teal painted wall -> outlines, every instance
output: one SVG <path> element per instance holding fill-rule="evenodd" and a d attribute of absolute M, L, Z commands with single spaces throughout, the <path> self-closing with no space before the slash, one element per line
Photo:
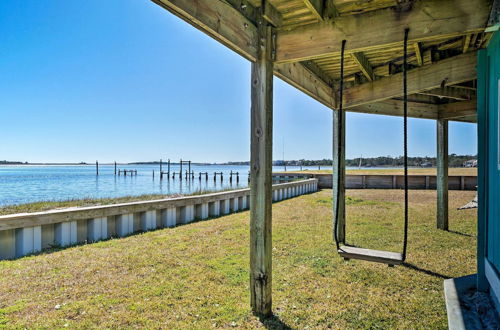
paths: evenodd
<path fill-rule="evenodd" d="M 499 105 L 500 75 L 500 34 L 496 33 L 492 39 L 487 49 L 488 65 L 488 113 L 489 116 L 488 121 L 489 128 L 488 129 L 488 152 L 489 156 L 488 163 L 488 205 L 487 210 L 488 214 L 487 219 L 487 259 L 496 267 L 497 271 L 500 270 L 500 165 L 499 138 L 500 129 L 499 114 L 500 110 Z"/>
<path fill-rule="evenodd" d="M 478 50 L 477 73 L 477 96 L 478 136 L 478 213 L 477 240 L 477 289 L 486 292 L 489 288 L 485 275 L 485 265 L 484 261 L 486 253 L 486 239 L 487 233 L 486 229 L 487 207 L 488 203 L 487 184 L 488 144 L 488 125 L 487 92 L 486 85 L 487 87 L 488 65 L 487 49 Z"/>
<path fill-rule="evenodd" d="M 499 106 L 500 90 L 500 32 L 496 32 L 487 49 L 479 52 L 478 57 L 478 115 L 479 167 L 478 181 L 479 187 L 479 198 L 480 204 L 478 216 L 478 261 L 479 289 L 484 288 L 484 257 L 488 260 L 490 264 L 500 271 L 500 142 L 500 120 L 499 116 L 500 110 Z"/>

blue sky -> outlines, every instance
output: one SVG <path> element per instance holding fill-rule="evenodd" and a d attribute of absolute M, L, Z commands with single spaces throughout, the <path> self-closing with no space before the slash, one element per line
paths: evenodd
<path fill-rule="evenodd" d="M 10 0 L 0 2 L 0 159 L 40 162 L 127 161 L 183 158 L 195 161 L 219 162 L 249 159 L 250 63 L 210 38 L 148 0 L 105 0 L 68 1 Z M 274 106 L 274 159 L 281 159 L 285 141 L 285 159 L 314 159 L 331 158 L 331 111 L 275 77 Z M 356 114 L 347 114 L 347 158 L 402 154 L 402 118 Z M 435 122 L 428 120 L 409 120 L 409 155 L 435 156 Z M 476 124 L 450 123 L 450 153 L 476 154 Z"/>

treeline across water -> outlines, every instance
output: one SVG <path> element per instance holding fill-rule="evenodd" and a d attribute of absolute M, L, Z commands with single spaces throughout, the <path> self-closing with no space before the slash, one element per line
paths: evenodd
<path fill-rule="evenodd" d="M 359 166 L 364 167 L 399 167 L 404 165 L 404 161 L 403 156 L 396 157 L 386 156 L 380 156 L 382 157 L 366 158 L 362 158 L 346 159 L 346 167 L 355 167 Z M 282 166 L 286 164 L 288 166 L 332 166 L 332 159 L 312 160 L 308 160 L 302 159 L 300 160 L 274 161 L 274 166 Z M 436 167 L 436 157 L 408 157 L 408 165 L 412 167 Z M 477 159 L 477 155 L 461 155 L 451 154 L 449 157 L 449 167 L 463 167 L 466 161 Z"/>

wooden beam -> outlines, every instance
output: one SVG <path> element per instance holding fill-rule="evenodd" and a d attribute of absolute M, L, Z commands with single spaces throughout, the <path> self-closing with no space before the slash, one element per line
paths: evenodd
<path fill-rule="evenodd" d="M 415 53 L 417 60 L 417 62 L 419 66 L 423 66 L 424 64 L 424 60 L 423 55 L 422 46 L 420 42 L 416 42 L 415 44 L 414 42 L 414 47 Z"/>
<path fill-rule="evenodd" d="M 302 0 L 305 2 L 304 3 L 311 12 L 317 18 L 321 21 L 323 20 L 323 1 L 321 0 Z"/>
<path fill-rule="evenodd" d="M 154 2 L 195 27 L 201 31 L 209 35 L 215 39 L 251 61 L 255 61 L 257 56 L 257 28 L 246 18 L 229 4 L 219 0 L 193 0 L 189 1 L 181 0 L 151 0 Z"/>
<path fill-rule="evenodd" d="M 324 20 L 331 20 L 339 16 L 340 14 L 335 4 L 334 5 L 334 1 L 330 1 L 326 0 L 327 1 L 324 1 L 323 11 L 323 15 L 322 15 Z"/>
<path fill-rule="evenodd" d="M 433 89 L 420 92 L 419 94 L 433 96 L 441 98 L 451 99 L 461 101 L 471 100 L 475 96 L 475 92 L 469 90 L 450 87 L 446 86 L 447 87 Z"/>
<path fill-rule="evenodd" d="M 263 5 L 262 14 L 264 19 L 275 27 L 280 27 L 282 24 L 282 16 L 280 12 L 268 1 L 263 1 Z"/>
<path fill-rule="evenodd" d="M 462 122 L 469 123 L 477 123 L 477 115 L 470 115 L 472 116 L 468 116 L 453 118 L 448 121 Z"/>
<path fill-rule="evenodd" d="M 486 0 L 422 0 L 416 2 L 412 10 L 407 12 L 397 12 L 392 8 L 383 9 L 358 15 L 340 16 L 332 20 L 311 24 L 288 31 L 281 31 L 277 38 L 277 62 L 292 62 L 329 56 L 340 53 L 342 39 L 348 40 L 347 45 L 348 52 L 353 52 L 382 49 L 402 45 L 404 28 L 410 28 L 409 43 L 423 42 L 438 38 L 451 38 L 471 33 L 479 33 L 484 31 L 490 11 L 490 2 Z"/>
<path fill-rule="evenodd" d="M 283 63 L 285 64 L 275 65 L 274 70 L 275 75 L 284 81 L 295 87 L 306 94 L 312 97 L 324 105 L 330 108 L 334 108 L 333 90 L 330 85 L 329 85 L 308 69 L 303 65 L 299 63 Z"/>
<path fill-rule="evenodd" d="M 450 84 L 454 84 L 475 79 L 476 75 L 476 52 L 470 52 L 427 65 L 408 71 L 408 93 L 411 94 L 434 88 L 440 87 L 443 83 Z M 403 73 L 398 73 L 391 76 L 382 78 L 378 80 L 349 88 L 344 91 L 345 101 L 344 99 L 345 108 L 348 108 L 364 104 L 401 96 L 402 94 L 402 85 Z"/>
<path fill-rule="evenodd" d="M 372 67 L 368 59 L 364 54 L 363 52 L 355 52 L 357 53 L 352 53 L 351 55 L 354 61 L 355 61 L 362 72 L 369 81 L 373 81 L 374 79 L 374 75 Z"/>
<path fill-rule="evenodd" d="M 461 118 L 469 118 L 477 115 L 477 100 L 469 100 L 471 101 L 457 102 L 453 103 L 445 104 L 438 106 L 438 119 L 444 119 L 449 120 Z"/>
<path fill-rule="evenodd" d="M 385 100 L 383 101 L 377 102 L 354 107 L 348 109 L 345 111 L 352 112 L 362 113 L 369 114 L 373 114 L 395 116 L 403 116 L 404 110 L 403 106 L 403 102 L 399 100 Z M 432 119 L 437 119 L 438 115 L 438 106 L 433 104 L 427 104 L 411 102 L 408 102 L 408 116 L 413 118 Z"/>
<path fill-rule="evenodd" d="M 251 1 L 249 0 L 220 0 L 229 3 L 232 7 L 242 14 L 242 15 L 253 23 L 253 25 L 256 25 L 257 20 L 261 13 L 260 8 L 253 6 Z"/>
<path fill-rule="evenodd" d="M 407 96 L 408 102 L 422 103 L 427 104 L 431 104 L 436 105 L 434 104 L 439 104 L 439 98 L 433 96 L 418 94 L 411 94 Z M 403 101 L 403 96 L 394 98 L 392 99 L 396 100 Z"/>
<path fill-rule="evenodd" d="M 305 62 L 300 62 L 305 68 L 311 72 L 317 77 L 330 86 L 333 86 L 334 82 L 334 79 L 326 72 L 319 66 L 313 61 L 303 61 Z"/>
<path fill-rule="evenodd" d="M 436 180 L 437 190 L 437 228 L 443 230 L 448 230 L 448 153 L 448 121 L 441 119 L 437 121 L 437 176 Z"/>
<path fill-rule="evenodd" d="M 252 65 L 251 84 L 251 175 L 250 186 L 251 190 L 250 205 L 250 278 L 251 306 L 254 313 L 263 316 L 268 316 L 272 314 L 272 292 L 271 288 L 272 280 L 272 152 L 273 96 L 272 28 L 262 20 L 259 24 L 259 40 L 261 40 L 257 59 Z"/>
<path fill-rule="evenodd" d="M 465 53 L 468 51 L 471 41 L 472 34 L 466 34 L 468 35 L 464 36 L 463 43 L 462 52 Z"/>

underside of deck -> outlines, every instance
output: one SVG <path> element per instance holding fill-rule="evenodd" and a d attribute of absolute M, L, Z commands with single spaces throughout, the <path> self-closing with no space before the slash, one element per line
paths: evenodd
<path fill-rule="evenodd" d="M 370 1 L 348 0 L 240 0 L 151 0 L 218 40 L 251 61 L 257 58 L 257 29 L 259 17 L 263 16 L 267 23 L 273 27 L 273 50 L 274 74 L 332 109 L 336 109 L 340 74 L 340 49 L 342 39 L 347 40 L 345 66 L 346 89 L 344 93 L 344 107 L 347 111 L 399 116 L 403 114 L 401 79 L 402 75 L 404 28 L 409 27 L 409 117 L 472 122 L 476 122 L 476 51 L 487 46 L 492 34 L 488 27 L 493 4 L 488 0 L 376 0 Z"/>

